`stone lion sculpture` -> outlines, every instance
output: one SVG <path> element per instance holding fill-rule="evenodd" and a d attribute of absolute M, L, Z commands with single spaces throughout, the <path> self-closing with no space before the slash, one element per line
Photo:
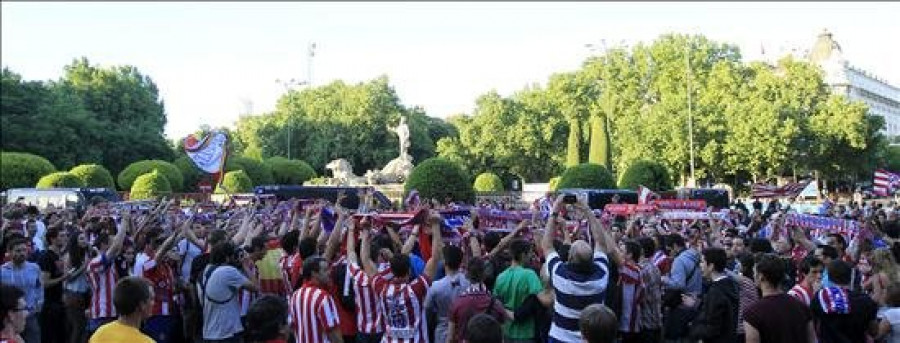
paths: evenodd
<path fill-rule="evenodd" d="M 339 185 L 362 184 L 367 184 L 366 178 L 355 175 L 352 170 L 352 165 L 345 159 L 344 158 L 333 160 L 325 166 L 326 169 L 331 171 L 333 179 L 337 181 Z"/>

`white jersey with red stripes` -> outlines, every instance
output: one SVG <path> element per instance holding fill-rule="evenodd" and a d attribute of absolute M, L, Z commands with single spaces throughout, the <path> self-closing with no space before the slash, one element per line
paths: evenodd
<path fill-rule="evenodd" d="M 175 302 L 174 290 L 175 286 L 175 276 L 171 267 L 165 263 L 157 263 L 156 259 L 151 259 L 144 262 L 142 269 L 143 277 L 149 281 L 153 287 L 154 291 L 155 299 L 152 311 L 152 315 L 161 315 L 166 316 L 175 314 L 178 307 Z"/>
<path fill-rule="evenodd" d="M 787 294 L 804 303 L 805 305 L 810 306 L 812 297 L 812 293 L 811 289 L 804 287 L 802 283 L 799 283 L 789 290 Z"/>
<path fill-rule="evenodd" d="M 347 273 L 353 278 L 353 290 L 356 302 L 356 319 L 358 331 L 367 334 L 374 334 L 384 332 L 384 326 L 382 312 L 376 291 L 374 287 L 373 278 L 368 275 L 355 263 L 347 263 Z M 387 270 L 378 274 L 381 278 L 386 278 L 391 271 Z"/>
<path fill-rule="evenodd" d="M 113 302 L 113 291 L 118 278 L 116 268 L 114 268 L 113 261 L 106 257 L 106 253 L 102 252 L 90 261 L 87 268 L 87 279 L 90 284 L 92 292 L 90 311 L 90 319 L 113 318 L 118 317 Z"/>
<path fill-rule="evenodd" d="M 431 282 L 425 274 L 408 283 L 403 283 L 396 279 L 389 281 L 377 274 L 373 281 L 381 306 L 383 318 L 385 325 L 385 330 L 382 342 L 387 343 L 428 343 L 427 325 L 424 307 L 424 299 Z"/>
<path fill-rule="evenodd" d="M 330 343 L 327 333 L 332 330 L 338 329 L 340 321 L 336 304 L 333 297 L 327 291 L 308 283 L 292 294 L 290 301 L 290 313 L 291 323 L 297 343 Z"/>

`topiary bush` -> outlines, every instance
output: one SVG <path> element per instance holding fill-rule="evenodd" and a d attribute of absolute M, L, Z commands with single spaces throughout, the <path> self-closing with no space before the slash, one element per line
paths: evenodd
<path fill-rule="evenodd" d="M 301 185 L 306 181 L 316 177 L 316 173 L 309 164 L 301 160 L 292 160 L 282 157 L 273 157 L 268 159 L 264 162 L 272 171 L 274 184 L 285 185 Z"/>
<path fill-rule="evenodd" d="M 118 184 L 121 190 L 126 190 L 131 189 L 137 177 L 151 172 L 157 170 L 166 177 L 173 192 L 179 192 L 183 191 L 183 176 L 178 167 L 171 163 L 161 160 L 142 160 L 128 165 L 118 176 Z"/>
<path fill-rule="evenodd" d="M 56 168 L 47 159 L 37 155 L 27 153 L 7 152 L 0 152 L 0 189 L 33 187 L 42 177 L 56 171 Z"/>
<path fill-rule="evenodd" d="M 238 170 L 236 171 L 231 171 L 226 173 L 222 181 L 222 185 L 216 187 L 215 193 L 221 194 L 224 193 L 248 193 L 253 192 L 253 182 L 244 170 Z M 226 189 L 221 188 L 223 185 Z"/>
<path fill-rule="evenodd" d="M 615 182 L 609 171 L 601 165 L 589 163 L 585 163 L 567 168 L 560 177 L 557 189 L 578 188 L 603 189 L 608 189 L 615 188 Z"/>
<path fill-rule="evenodd" d="M 437 157 L 428 159 L 413 168 L 409 178 L 404 185 L 405 193 L 409 194 L 409 191 L 414 189 L 418 191 L 421 198 L 426 199 L 435 198 L 443 201 L 445 197 L 449 196 L 453 201 L 464 201 L 470 203 L 474 201 L 474 193 L 470 177 L 460 166 L 446 159 Z"/>
<path fill-rule="evenodd" d="M 206 174 L 204 171 L 200 170 L 188 156 L 184 155 L 174 160 L 172 164 L 176 166 L 182 174 L 183 180 L 183 191 L 193 192 L 198 190 L 198 184 L 200 181 L 202 176 Z"/>
<path fill-rule="evenodd" d="M 636 190 L 640 184 L 655 191 L 665 191 L 673 189 L 672 181 L 669 172 L 665 166 L 657 162 L 645 160 L 638 160 L 629 165 L 619 177 L 618 184 L 619 188 Z"/>
<path fill-rule="evenodd" d="M 68 172 L 54 172 L 43 177 L 36 183 L 35 188 L 79 188 L 84 187 L 84 184 L 80 178 Z"/>
<path fill-rule="evenodd" d="M 139 176 L 134 180 L 133 185 L 130 190 L 129 199 L 134 200 L 154 199 L 161 196 L 165 196 L 172 193 L 172 189 L 168 179 L 158 170 L 154 170 Z"/>
<path fill-rule="evenodd" d="M 68 172 L 79 178 L 85 187 L 98 188 L 106 188 L 115 189 L 115 184 L 112 175 L 107 169 L 100 165 L 94 164 L 85 164 L 74 167 Z"/>
<path fill-rule="evenodd" d="M 558 185 L 560 180 L 560 177 L 558 176 L 550 179 L 549 182 L 548 187 L 550 191 L 555 191 L 558 189 Z"/>
<path fill-rule="evenodd" d="M 501 179 L 498 175 L 489 172 L 485 172 L 478 175 L 475 180 L 473 187 L 476 192 L 499 192 L 503 191 L 503 183 Z"/>
<path fill-rule="evenodd" d="M 245 171 L 252 181 L 253 186 L 273 184 L 274 180 L 272 168 L 265 164 L 256 160 L 249 158 L 240 156 L 228 157 L 230 167 L 236 168 L 234 170 L 241 170 Z M 233 170 L 226 169 L 228 172 Z"/>

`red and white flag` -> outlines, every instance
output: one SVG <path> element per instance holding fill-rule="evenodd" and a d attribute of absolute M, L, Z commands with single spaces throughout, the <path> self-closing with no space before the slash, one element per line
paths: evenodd
<path fill-rule="evenodd" d="M 653 199 L 658 199 L 659 195 L 643 185 L 638 185 L 638 204 L 648 204 Z"/>
<path fill-rule="evenodd" d="M 752 185 L 751 196 L 753 198 L 763 198 L 786 197 L 792 198 L 798 196 L 809 184 L 812 180 L 807 180 L 799 182 L 790 183 L 780 187 L 761 183 Z"/>
<path fill-rule="evenodd" d="M 883 169 L 875 170 L 873 183 L 874 185 L 873 189 L 877 196 L 888 196 L 893 194 L 894 190 L 900 188 L 900 173 L 891 172 Z"/>

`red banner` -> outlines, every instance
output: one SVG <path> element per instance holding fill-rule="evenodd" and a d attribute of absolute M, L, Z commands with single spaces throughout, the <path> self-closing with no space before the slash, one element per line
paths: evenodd
<path fill-rule="evenodd" d="M 628 204 L 607 204 L 604 208 L 604 212 L 615 215 L 630 215 L 636 213 L 646 213 L 653 212 L 657 210 L 656 206 L 652 204 L 648 205 Z"/>
<path fill-rule="evenodd" d="M 658 206 L 659 209 L 676 210 L 690 210 L 705 211 L 707 207 L 706 201 L 701 199 L 702 200 L 680 200 L 669 199 L 665 200 L 655 200 L 651 201 L 651 204 Z"/>

